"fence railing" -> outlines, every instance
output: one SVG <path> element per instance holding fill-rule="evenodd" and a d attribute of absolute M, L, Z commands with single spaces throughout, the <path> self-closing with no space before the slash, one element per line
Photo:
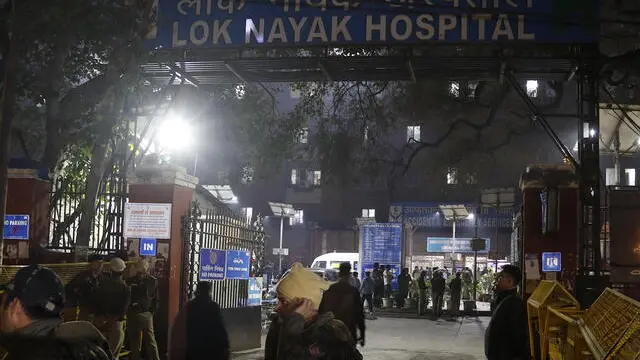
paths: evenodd
<path fill-rule="evenodd" d="M 246 218 L 238 215 L 222 205 L 212 208 L 201 210 L 199 204 L 194 203 L 190 213 L 182 218 L 184 250 L 185 257 L 184 262 L 186 264 L 183 276 L 184 295 L 183 302 L 193 297 L 199 277 L 200 260 L 199 256 L 201 249 L 234 250 L 244 250 L 250 252 L 250 276 L 256 276 L 262 274 L 262 270 L 264 254 L 265 233 L 263 228 L 262 219 L 258 218 L 254 223 L 247 223 Z M 213 297 L 222 309 L 247 306 L 248 280 L 225 279 L 213 282 Z"/>

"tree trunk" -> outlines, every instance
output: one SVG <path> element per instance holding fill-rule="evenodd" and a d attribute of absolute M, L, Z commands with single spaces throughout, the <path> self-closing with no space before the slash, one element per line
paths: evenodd
<path fill-rule="evenodd" d="M 118 94 L 110 109 L 109 114 L 101 121 L 95 140 L 90 165 L 90 170 L 85 183 L 85 197 L 82 202 L 81 207 L 81 216 L 79 224 L 75 246 L 75 259 L 78 263 L 87 261 L 89 245 L 93 230 L 94 219 L 96 210 L 96 203 L 101 187 L 106 165 L 108 145 L 114 129 L 120 117 L 124 95 Z"/>

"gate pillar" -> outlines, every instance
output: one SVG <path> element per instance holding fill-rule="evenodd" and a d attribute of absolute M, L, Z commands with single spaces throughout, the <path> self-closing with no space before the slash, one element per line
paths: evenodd
<path fill-rule="evenodd" d="M 160 296 L 160 308 L 155 317 L 156 335 L 161 354 L 166 353 L 168 341 L 169 330 L 180 307 L 181 294 L 183 290 L 181 278 L 183 263 L 183 244 L 181 230 L 181 217 L 189 212 L 198 179 L 187 174 L 185 169 L 177 166 L 163 165 L 142 165 L 133 173 L 129 175 L 129 201 L 133 203 L 172 203 L 171 224 L 171 238 L 167 240 L 157 239 L 157 248 L 168 245 L 169 250 L 164 271 L 160 271 L 157 275 L 158 279 Z"/>
<path fill-rule="evenodd" d="M 41 248 L 47 244 L 49 236 L 49 213 L 50 181 L 42 178 L 37 169 L 8 169 L 8 185 L 6 209 L 6 215 L 29 215 L 29 225 L 28 240 L 4 239 L 4 251 L 3 264 L 7 265 L 18 264 L 26 264 L 41 261 L 38 257 Z"/>

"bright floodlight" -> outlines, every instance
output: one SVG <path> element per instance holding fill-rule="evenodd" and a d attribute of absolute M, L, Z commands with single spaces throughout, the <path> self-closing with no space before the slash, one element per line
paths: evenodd
<path fill-rule="evenodd" d="M 187 147 L 193 142 L 193 132 L 189 123 L 185 121 L 182 117 L 174 115 L 169 115 L 160 125 L 156 137 L 159 146 L 164 149 L 175 150 Z"/>
<path fill-rule="evenodd" d="M 475 216 L 473 213 L 469 213 L 469 215 L 467 217 L 468 220 L 473 220 Z"/>

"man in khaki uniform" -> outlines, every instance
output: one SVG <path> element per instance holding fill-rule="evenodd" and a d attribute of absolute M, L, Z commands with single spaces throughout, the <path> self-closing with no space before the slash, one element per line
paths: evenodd
<path fill-rule="evenodd" d="M 89 320 L 92 316 L 95 310 L 95 291 L 99 286 L 103 276 L 103 257 L 98 254 L 94 254 L 89 257 L 89 269 L 79 273 L 66 285 L 65 289 L 66 303 L 67 307 L 64 312 L 65 321 L 72 321 L 76 320 L 85 321 Z"/>
<path fill-rule="evenodd" d="M 102 282 L 96 292 L 96 310 L 94 324 L 102 333 L 107 340 L 112 354 L 116 360 L 117 360 L 124 340 L 124 335 L 123 322 L 129 306 L 131 297 L 131 289 L 124 281 L 122 276 L 127 266 L 121 258 L 113 258 L 109 263 L 111 271 L 110 276 L 105 276 Z"/>
<path fill-rule="evenodd" d="M 151 360 L 158 360 L 160 359 L 154 331 L 153 320 L 153 315 L 157 310 L 159 297 L 158 292 L 158 283 L 157 279 L 149 274 L 149 263 L 142 258 L 136 265 L 137 270 L 137 274 L 128 281 L 131 288 L 131 305 L 127 316 L 128 328 L 128 334 L 131 351 L 130 360 L 141 360 L 141 351 L 140 346 L 142 341 L 143 350 L 144 356 L 150 356 Z"/>

